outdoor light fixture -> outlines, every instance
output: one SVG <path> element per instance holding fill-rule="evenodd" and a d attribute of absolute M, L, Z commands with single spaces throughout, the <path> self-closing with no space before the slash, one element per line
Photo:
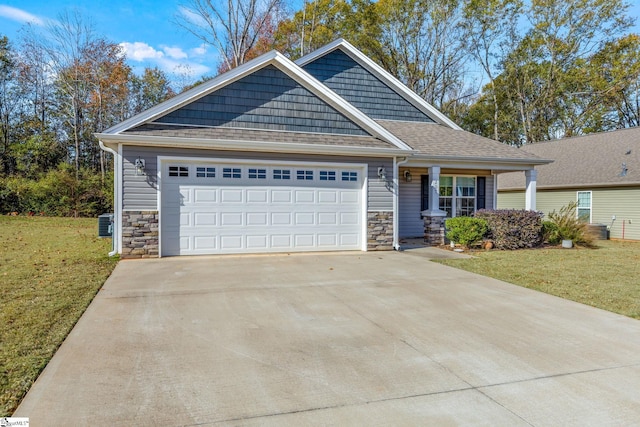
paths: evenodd
<path fill-rule="evenodd" d="M 384 166 L 380 166 L 378 169 L 378 176 L 381 180 L 386 181 L 387 178 L 386 173 L 387 173 L 385 168 Z"/>
<path fill-rule="evenodd" d="M 404 176 L 406 182 L 411 182 L 412 180 L 412 176 L 410 171 L 405 169 Z"/>
<path fill-rule="evenodd" d="M 135 161 L 135 172 L 136 176 L 144 176 L 145 174 L 145 160 L 140 157 L 138 157 Z"/>

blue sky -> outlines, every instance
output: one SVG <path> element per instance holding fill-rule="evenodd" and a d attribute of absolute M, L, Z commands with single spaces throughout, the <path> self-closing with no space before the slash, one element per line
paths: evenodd
<path fill-rule="evenodd" d="M 171 75 L 172 80 L 186 79 L 185 84 L 203 75 L 215 75 L 219 57 L 213 47 L 204 45 L 200 40 L 175 24 L 175 16 L 181 12 L 180 4 L 184 4 L 185 0 L 93 0 L 89 1 L 75 0 L 0 0 L 0 34 L 8 36 L 15 44 L 18 40 L 18 31 L 27 21 L 44 27 L 48 20 L 55 19 L 64 10 L 78 9 L 82 16 L 91 20 L 97 33 L 106 36 L 109 40 L 122 44 L 126 51 L 130 65 L 139 73 L 146 66 L 157 66 Z M 630 16 L 638 18 L 640 14 L 640 1 L 631 0 Z M 640 33 L 640 22 L 636 22 L 635 31 Z M 302 3 L 297 0 L 291 3 Z"/>
<path fill-rule="evenodd" d="M 79 10 L 82 16 L 92 23 L 97 34 L 103 35 L 108 39 L 124 46 L 130 65 L 137 71 L 143 70 L 145 66 L 157 66 L 168 73 L 174 74 L 173 78 L 197 79 L 201 75 L 215 75 L 217 64 L 217 53 L 213 47 L 203 45 L 201 41 L 174 23 L 176 14 L 180 13 L 180 1 L 134 0 L 94 0 L 90 1 L 70 0 L 0 0 L 0 33 L 9 37 L 10 41 L 18 43 L 19 31 L 28 21 L 37 26 L 46 26 L 49 20 L 55 20 L 63 10 Z"/>

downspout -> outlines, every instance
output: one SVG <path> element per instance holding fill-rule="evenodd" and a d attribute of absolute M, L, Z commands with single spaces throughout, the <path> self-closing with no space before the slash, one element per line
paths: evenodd
<path fill-rule="evenodd" d="M 401 160 L 399 162 L 395 156 L 393 160 L 394 161 L 393 170 L 394 168 L 393 177 L 393 246 L 396 251 L 400 251 L 401 250 L 399 242 L 399 183 L 400 182 L 399 175 L 399 166 L 409 161 L 409 157 L 405 157 Z"/>
<path fill-rule="evenodd" d="M 100 140 L 99 145 L 101 149 L 114 155 L 114 214 L 112 234 L 112 251 L 107 254 L 111 257 L 114 256 L 118 253 L 117 249 L 119 240 L 119 223 L 118 219 L 119 205 L 119 200 L 118 193 L 120 177 L 119 176 L 119 169 L 120 157 L 116 151 L 108 147 Z"/>

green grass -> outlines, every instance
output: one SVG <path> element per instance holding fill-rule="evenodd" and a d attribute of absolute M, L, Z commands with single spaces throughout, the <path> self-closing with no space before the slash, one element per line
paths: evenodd
<path fill-rule="evenodd" d="M 606 241 L 598 241 L 596 249 L 578 248 L 570 249 L 554 248 L 511 251 L 479 251 L 472 254 L 476 258 L 461 260 L 437 260 L 443 264 L 488 276 L 521 286 L 533 289 L 631 317 L 640 319 L 640 242 Z"/>
<path fill-rule="evenodd" d="M 111 239 L 98 239 L 97 234 L 97 219 L 85 219 L 0 216 L 0 417 L 11 415 L 32 384 L 56 351 L 114 268 L 118 259 L 107 257 L 111 247 Z"/>

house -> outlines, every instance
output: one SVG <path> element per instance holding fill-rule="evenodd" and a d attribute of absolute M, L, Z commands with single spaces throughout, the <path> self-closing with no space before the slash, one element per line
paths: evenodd
<path fill-rule="evenodd" d="M 640 127 L 632 128 L 588 135 L 529 145 L 521 148 L 525 152 L 553 160 L 553 163 L 537 166 L 537 208 L 547 214 L 573 202 L 578 202 L 577 214 L 587 222 L 595 224 L 603 224 L 610 227 L 610 238 L 640 240 Z M 524 190 L 525 178 L 523 173 L 510 173 L 501 175 L 498 180 L 498 208 L 523 208 L 525 201 Z"/>
<path fill-rule="evenodd" d="M 402 237 L 424 237 L 429 244 L 442 244 L 444 217 L 471 214 L 477 209 L 496 206 L 496 174 L 508 171 L 526 171 L 529 187 L 535 190 L 534 167 L 548 162 L 531 154 L 464 131 L 346 41 L 338 40 L 294 62 L 274 51 L 261 56 L 96 135 L 102 148 L 114 155 L 115 181 L 114 253 L 127 257 L 269 252 L 399 249 Z"/>

